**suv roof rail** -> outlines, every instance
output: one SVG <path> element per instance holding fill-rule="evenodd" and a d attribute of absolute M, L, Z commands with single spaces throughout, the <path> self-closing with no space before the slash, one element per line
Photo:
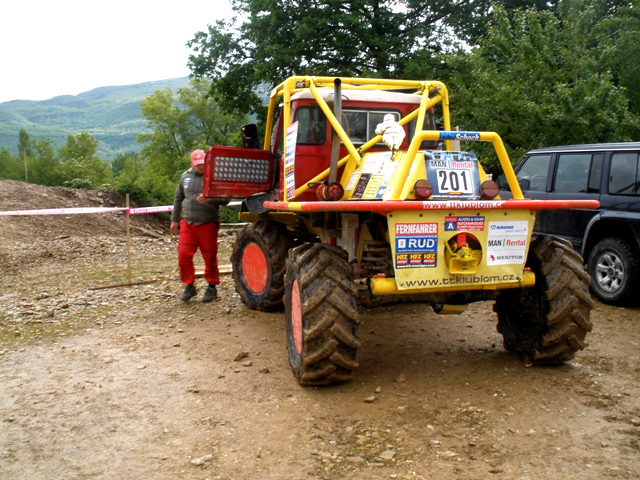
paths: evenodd
<path fill-rule="evenodd" d="M 590 151 L 619 150 L 636 150 L 640 149 L 640 142 L 619 142 L 615 143 L 608 143 L 586 144 L 575 145 L 553 146 L 529 150 L 527 153 L 560 152 L 567 151 Z"/>

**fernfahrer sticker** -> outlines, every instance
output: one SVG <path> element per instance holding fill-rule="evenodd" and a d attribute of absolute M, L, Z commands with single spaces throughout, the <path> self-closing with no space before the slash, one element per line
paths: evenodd
<path fill-rule="evenodd" d="M 432 268 L 436 267 L 436 257 L 438 242 L 438 223 L 399 223 L 395 225 L 396 243 L 395 247 L 396 255 L 396 268 Z"/>

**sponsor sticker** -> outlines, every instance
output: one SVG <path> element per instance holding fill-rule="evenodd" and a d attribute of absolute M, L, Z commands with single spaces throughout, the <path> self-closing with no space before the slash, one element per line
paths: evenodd
<path fill-rule="evenodd" d="M 357 199 L 361 199 L 371 178 L 371 174 L 367 174 L 363 173 L 360 176 L 358 181 L 355 186 L 352 194 L 352 198 Z"/>
<path fill-rule="evenodd" d="M 357 182 L 359 178 L 360 174 L 359 172 L 354 172 L 351 176 L 346 186 L 345 190 L 349 191 L 353 189 Z"/>
<path fill-rule="evenodd" d="M 488 228 L 487 251 L 487 265 L 497 265 L 524 264 L 526 257 L 528 234 L 528 222 L 524 221 L 515 221 L 513 222 L 490 222 Z"/>
<path fill-rule="evenodd" d="M 375 199 L 383 182 L 383 175 L 372 175 L 368 183 L 362 196 L 363 199 Z"/>
<path fill-rule="evenodd" d="M 480 132 L 462 132 L 448 131 L 440 132 L 440 140 L 468 141 L 480 141 Z"/>
<path fill-rule="evenodd" d="M 401 237 L 396 239 L 396 252 L 435 252 L 437 245 L 437 236 L 435 237 Z"/>
<path fill-rule="evenodd" d="M 396 236 L 401 235 L 424 235 L 435 234 L 437 237 L 438 229 L 438 223 L 397 223 L 395 231 Z"/>
<path fill-rule="evenodd" d="M 459 217 L 445 217 L 444 222 L 445 231 L 484 231 L 485 216 L 461 216 Z"/>
<path fill-rule="evenodd" d="M 293 198 L 295 195 L 295 155 L 297 138 L 298 122 L 296 122 L 287 127 L 286 138 L 285 167 L 285 182 L 287 198 Z"/>
<path fill-rule="evenodd" d="M 377 152 L 368 155 L 361 169 L 361 173 L 379 174 L 384 170 L 386 163 L 391 160 L 391 152 Z"/>
<path fill-rule="evenodd" d="M 399 223 L 395 225 L 396 241 L 395 245 L 396 259 L 396 268 L 432 268 L 436 267 L 436 257 L 438 242 L 438 223 Z"/>
<path fill-rule="evenodd" d="M 505 235 L 526 235 L 528 232 L 528 222 L 524 221 L 520 221 L 516 222 L 491 222 L 489 229 L 490 235 L 494 234 Z"/>
<path fill-rule="evenodd" d="M 396 256 L 396 269 L 417 268 L 436 268 L 436 253 L 415 253 L 413 254 L 400 254 Z"/>

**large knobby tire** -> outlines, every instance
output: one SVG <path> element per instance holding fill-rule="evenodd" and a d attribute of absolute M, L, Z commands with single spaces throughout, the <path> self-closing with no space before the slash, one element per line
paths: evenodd
<path fill-rule="evenodd" d="M 576 351 L 583 349 L 586 345 L 585 336 L 592 328 L 589 316 L 594 304 L 589 293 L 590 277 L 584 269 L 581 256 L 574 251 L 570 243 L 562 239 L 549 236 L 542 236 L 533 238 L 528 256 L 527 265 L 535 273 L 536 281 L 534 287 L 512 290 L 502 290 L 497 298 L 494 308 L 498 316 L 498 330 L 503 336 L 504 347 L 529 362 L 535 364 L 555 364 L 564 362 L 573 358 Z"/>
<path fill-rule="evenodd" d="M 632 295 L 637 294 L 637 289 L 640 263 L 636 250 L 626 241 L 620 238 L 607 238 L 598 242 L 591 252 L 588 262 L 588 269 L 592 279 L 592 291 L 601 301 L 612 303 L 623 303 L 631 299 Z"/>
<path fill-rule="evenodd" d="M 288 250 L 295 244 L 284 226 L 274 222 L 261 220 L 253 224 L 247 224 L 237 236 L 233 246 L 231 261 L 236 290 L 242 300 L 249 308 L 264 311 L 272 311 L 282 309 L 283 303 L 285 266 Z"/>
<path fill-rule="evenodd" d="M 352 379 L 352 371 L 358 367 L 356 352 L 360 345 L 357 334 L 357 325 L 359 321 L 356 298 L 357 289 L 353 279 L 353 267 L 349 264 L 346 252 L 339 247 L 320 244 L 304 244 L 290 250 L 287 262 L 285 286 L 285 306 L 287 345 L 291 367 L 300 385 L 308 386 L 347 382 Z"/>

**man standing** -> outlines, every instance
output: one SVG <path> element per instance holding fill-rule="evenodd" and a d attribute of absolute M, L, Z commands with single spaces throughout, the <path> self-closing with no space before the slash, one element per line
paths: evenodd
<path fill-rule="evenodd" d="M 176 190 L 171 220 L 171 232 L 175 234 L 179 232 L 178 253 L 178 260 L 181 279 L 185 288 L 180 300 L 187 302 L 196 295 L 195 280 L 195 272 L 193 257 L 199 248 L 205 264 L 204 278 L 208 283 L 208 287 L 203 297 L 203 302 L 210 302 L 217 297 L 216 287 L 220 282 L 217 258 L 217 239 L 220 222 L 219 206 L 227 204 L 229 200 L 207 198 L 203 197 L 203 178 L 205 155 L 204 150 L 194 150 L 191 155 L 191 168 L 182 175 Z M 181 224 L 177 223 L 182 214 Z"/>

